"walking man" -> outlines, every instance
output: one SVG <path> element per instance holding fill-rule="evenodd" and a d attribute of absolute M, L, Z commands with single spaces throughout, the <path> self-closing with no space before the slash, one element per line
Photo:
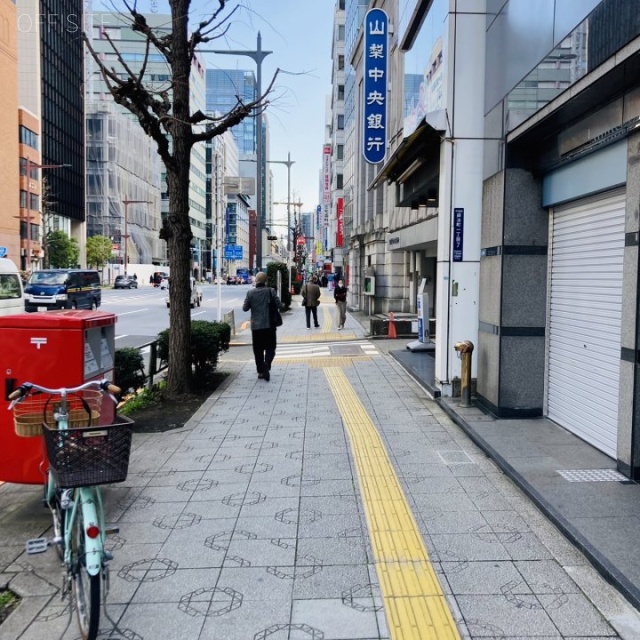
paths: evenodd
<path fill-rule="evenodd" d="M 272 362 L 275 356 L 277 343 L 275 326 L 271 327 L 269 308 L 270 302 L 274 301 L 279 310 L 282 306 L 279 298 L 275 290 L 266 286 L 267 274 L 259 271 L 255 278 L 255 288 L 248 291 L 242 307 L 244 311 L 251 311 L 252 344 L 258 378 L 269 381 Z"/>
<path fill-rule="evenodd" d="M 306 321 L 307 329 L 310 329 L 310 320 L 311 314 L 313 315 L 314 325 L 317 329 L 319 326 L 317 316 L 317 308 L 320 303 L 321 290 L 317 283 L 318 283 L 318 279 L 316 276 L 312 276 L 311 281 L 304 286 L 301 292 L 303 299 L 303 303 L 305 307 Z"/>
<path fill-rule="evenodd" d="M 338 280 L 338 284 L 334 290 L 334 299 L 336 304 L 337 314 L 337 326 L 338 330 L 343 329 L 346 321 L 347 293 L 347 289 L 344 285 L 343 279 L 342 278 Z"/>

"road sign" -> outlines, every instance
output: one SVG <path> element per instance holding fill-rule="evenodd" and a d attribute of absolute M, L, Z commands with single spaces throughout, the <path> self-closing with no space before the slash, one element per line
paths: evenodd
<path fill-rule="evenodd" d="M 6 257 L 7 253 L 7 248 L 3 246 L 0 246 L 0 258 L 2 258 Z"/>
<path fill-rule="evenodd" d="M 224 260 L 243 261 L 243 247 L 240 245 L 225 245 L 224 250 Z"/>

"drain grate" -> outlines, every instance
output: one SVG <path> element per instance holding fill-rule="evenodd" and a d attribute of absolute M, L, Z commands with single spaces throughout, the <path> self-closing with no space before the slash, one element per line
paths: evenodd
<path fill-rule="evenodd" d="M 619 482 L 628 480 L 624 475 L 613 469 L 590 469 L 586 470 L 556 470 L 563 478 L 569 482 Z"/>

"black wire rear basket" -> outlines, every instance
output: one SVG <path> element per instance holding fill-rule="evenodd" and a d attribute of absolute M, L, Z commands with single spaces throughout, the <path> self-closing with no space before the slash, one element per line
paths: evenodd
<path fill-rule="evenodd" d="M 61 430 L 42 425 L 48 460 L 57 486 L 64 488 L 73 488 L 114 483 L 126 480 L 132 440 L 132 420 L 123 416 L 116 416 L 116 423 L 109 425 Z"/>

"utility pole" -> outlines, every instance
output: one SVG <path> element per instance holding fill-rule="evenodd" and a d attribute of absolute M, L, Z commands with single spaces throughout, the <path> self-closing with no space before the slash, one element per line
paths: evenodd
<path fill-rule="evenodd" d="M 256 241 L 256 267 L 259 271 L 262 266 L 262 231 L 264 223 L 264 205 L 263 201 L 264 185 L 263 161 L 262 116 L 262 108 L 259 107 L 256 114 L 257 142 L 256 149 L 257 161 L 258 193 L 256 211 L 257 234 Z M 201 53 L 211 53 L 229 55 L 242 55 L 250 57 L 255 61 L 257 66 L 256 85 L 256 99 L 262 96 L 262 62 L 266 56 L 273 52 L 262 50 L 262 40 L 260 32 L 258 32 L 256 50 L 217 50 L 197 49 Z"/>

